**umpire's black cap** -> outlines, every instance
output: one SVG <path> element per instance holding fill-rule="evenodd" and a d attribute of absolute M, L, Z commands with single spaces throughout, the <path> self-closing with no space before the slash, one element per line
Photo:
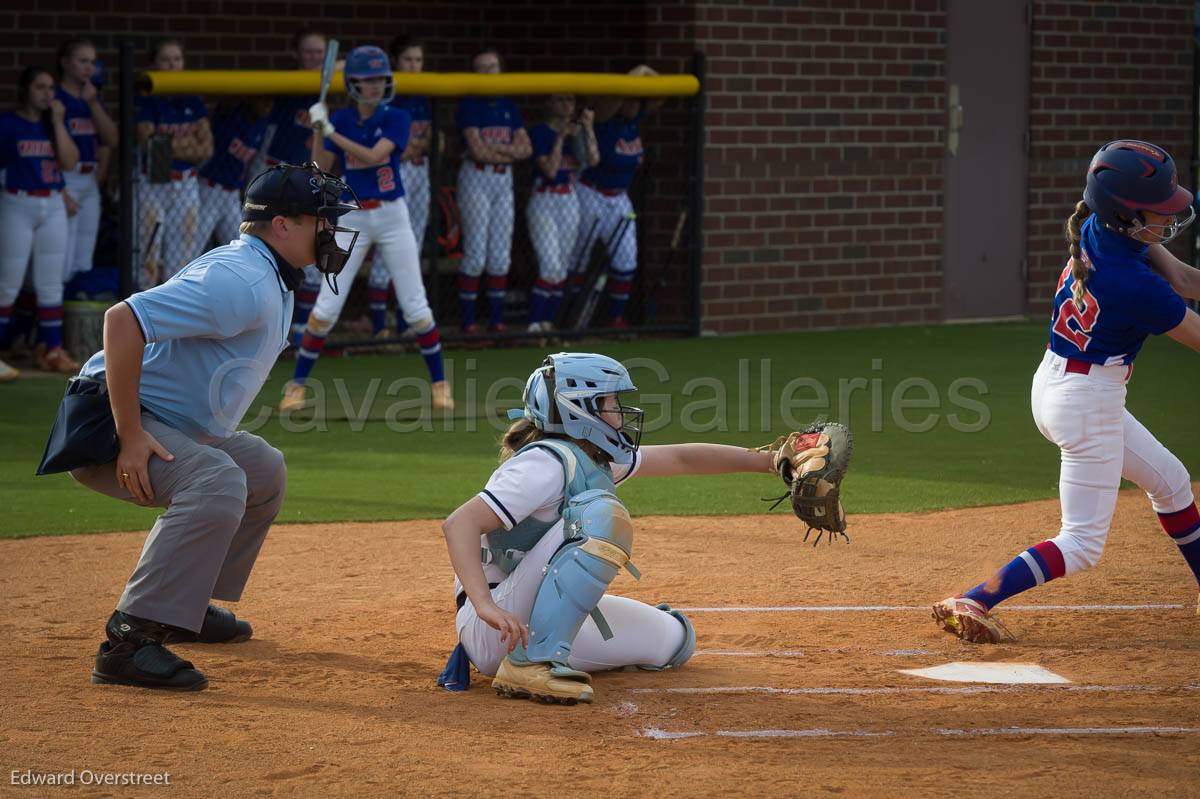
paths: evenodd
<path fill-rule="evenodd" d="M 242 221 L 267 221 L 278 215 L 293 217 L 304 215 L 321 216 L 332 221 L 344 214 L 359 208 L 353 193 L 344 181 L 322 170 L 313 162 L 301 166 L 278 164 L 257 175 L 247 187 L 242 210 Z M 345 193 L 354 199 L 354 203 L 345 203 L 340 199 Z"/>

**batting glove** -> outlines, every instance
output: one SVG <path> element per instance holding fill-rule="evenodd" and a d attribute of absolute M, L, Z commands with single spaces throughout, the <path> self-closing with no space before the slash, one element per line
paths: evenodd
<path fill-rule="evenodd" d="M 323 136 L 333 131 L 329 121 L 328 107 L 323 103 L 319 102 L 312 105 L 308 111 L 310 119 L 310 124 L 314 131 Z"/>

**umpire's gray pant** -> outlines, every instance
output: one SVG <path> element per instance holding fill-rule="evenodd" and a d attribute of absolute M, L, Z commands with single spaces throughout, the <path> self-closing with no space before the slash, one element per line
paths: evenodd
<path fill-rule="evenodd" d="M 142 426 L 175 457 L 169 462 L 152 455 L 148 468 L 154 494 L 153 505 L 167 508 L 150 531 L 136 567 L 116 608 L 124 613 L 199 632 L 210 599 L 238 602 L 271 524 L 282 505 L 287 481 L 283 454 L 260 437 L 243 431 L 209 445 L 202 444 L 144 412 Z M 115 463 L 74 469 L 70 475 L 88 488 L 133 503 L 132 495 L 117 479 Z"/>

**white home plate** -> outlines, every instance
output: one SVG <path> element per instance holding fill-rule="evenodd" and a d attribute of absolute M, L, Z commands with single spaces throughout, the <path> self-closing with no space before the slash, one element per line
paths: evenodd
<path fill-rule="evenodd" d="M 1014 684 L 1063 684 L 1071 681 L 1036 664 L 1026 663 L 986 662 L 952 662 L 941 666 L 916 669 L 901 669 L 901 673 L 940 681 Z"/>

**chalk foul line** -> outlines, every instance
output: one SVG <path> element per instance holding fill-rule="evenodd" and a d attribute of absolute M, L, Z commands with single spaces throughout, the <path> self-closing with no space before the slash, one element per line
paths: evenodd
<path fill-rule="evenodd" d="M 677 607 L 680 612 L 703 613 L 822 613 L 930 611 L 931 605 L 879 605 L 833 606 L 800 605 L 796 606 L 743 606 Z M 1184 604 L 1059 604 L 1055 605 L 1002 605 L 997 609 L 1002 612 L 1086 612 L 1090 611 L 1111 612 L 1153 610 L 1175 610 L 1184 608 Z"/>

